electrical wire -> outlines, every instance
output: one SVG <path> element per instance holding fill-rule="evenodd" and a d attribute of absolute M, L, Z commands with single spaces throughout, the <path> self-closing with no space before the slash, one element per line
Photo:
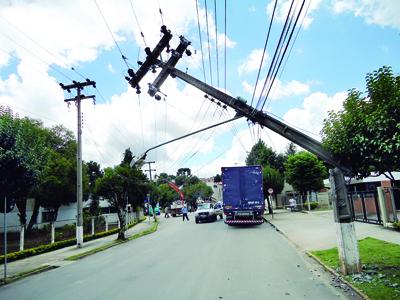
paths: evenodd
<path fill-rule="evenodd" d="M 224 32 L 225 30 L 224 39 L 224 86 L 225 92 L 227 89 L 227 82 L 226 78 L 227 72 L 227 49 L 226 45 L 227 27 L 227 16 L 226 12 L 227 12 L 226 0 L 224 0 Z"/>
<path fill-rule="evenodd" d="M 12 42 L 16 45 L 23 49 L 27 52 L 32 56 L 34 57 L 50 68 L 54 71 L 58 73 L 62 76 L 71 81 L 73 81 L 74 80 L 63 72 L 57 69 L 50 64 L 49 64 L 44 60 L 25 47 L 18 43 L 13 39 L 6 34 L 5 34 L 2 32 L 0 32 L 0 34 L 1 34 Z"/>
<path fill-rule="evenodd" d="M 127 57 L 123 54 L 121 49 L 117 42 L 111 29 L 108 24 L 106 19 L 101 10 L 101 9 L 96 0 L 94 0 L 94 2 L 109 32 L 120 54 L 122 59 L 126 65 L 128 69 L 131 67 L 128 63 L 127 61 Z"/>
<path fill-rule="evenodd" d="M 214 0 L 214 12 L 215 24 L 215 28 L 216 52 L 217 71 L 217 86 L 219 89 L 219 63 L 218 46 L 218 34 L 217 17 L 217 9 L 216 0 Z"/>
<path fill-rule="evenodd" d="M 300 31 L 303 25 L 304 20 L 307 15 L 311 2 L 311 0 L 308 3 L 308 5 L 304 14 L 300 25 L 298 29 L 293 42 L 291 45 L 290 49 L 283 66 L 278 77 L 278 79 L 280 79 L 282 75 L 287 63 L 290 56 L 293 48 L 296 42 Z M 271 102 L 272 97 L 270 97 L 268 103 L 266 107 L 268 109 L 269 106 Z M 274 93 L 276 89 L 276 86 L 274 86 Z"/>
<path fill-rule="evenodd" d="M 273 67 L 276 63 L 277 55 L 279 56 L 279 53 L 282 46 L 281 46 L 283 42 L 283 38 L 288 27 L 288 22 L 290 18 L 294 1 L 295 0 L 292 0 L 290 7 L 288 11 L 286 19 L 282 30 L 279 39 L 278 43 L 275 49 L 274 55 L 270 64 L 267 75 L 265 79 L 264 84 L 260 93 L 258 101 L 256 107 L 253 111 L 254 113 L 256 108 L 257 108 L 261 105 L 262 97 L 263 94 L 268 82 L 269 82 L 271 74 Z"/>
<path fill-rule="evenodd" d="M 274 75 L 270 85 L 268 91 L 266 95 L 262 106 L 261 109 L 262 110 L 265 104 L 275 80 L 277 74 L 284 58 L 289 45 L 291 39 L 297 24 L 299 18 L 304 6 L 305 2 L 305 0 L 303 0 L 301 5 L 300 10 L 297 16 L 294 24 L 291 31 L 288 41 L 286 45 L 283 53 L 279 62 L 279 64 Z"/>
<path fill-rule="evenodd" d="M 199 15 L 198 3 L 197 0 L 194 0 L 196 4 L 197 19 L 198 27 L 198 31 L 200 42 L 200 46 L 202 62 L 202 66 L 204 79 L 204 82 L 207 83 L 206 76 L 204 60 L 203 47 L 201 32 L 200 24 Z"/>
<path fill-rule="evenodd" d="M 137 15 L 133 6 L 132 0 L 129 0 L 132 12 L 133 12 L 134 16 L 135 19 L 137 24 L 140 31 L 141 36 L 143 40 L 145 46 L 147 47 L 147 43 L 146 42 L 145 37 L 141 28 Z"/>
<path fill-rule="evenodd" d="M 275 0 L 273 11 L 270 21 L 268 30 L 264 46 L 262 57 L 260 63 L 259 69 L 257 75 L 255 86 L 253 92 L 250 106 L 252 106 L 256 91 L 259 79 L 259 78 L 263 64 L 267 46 L 270 34 L 273 21 L 277 4 L 277 0 Z"/>
<path fill-rule="evenodd" d="M 211 53 L 210 43 L 209 34 L 208 16 L 207 5 L 207 0 L 205 0 L 205 5 L 206 21 L 207 35 L 208 45 L 208 49 L 209 63 L 210 79 L 211 85 L 213 85 L 212 70 Z"/>

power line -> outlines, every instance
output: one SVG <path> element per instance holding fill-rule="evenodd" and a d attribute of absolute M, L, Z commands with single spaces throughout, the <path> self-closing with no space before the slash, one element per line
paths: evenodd
<path fill-rule="evenodd" d="M 31 55 L 35 57 L 47 66 L 67 79 L 71 81 L 73 80 L 73 79 L 61 71 L 57 69 L 34 53 L 25 47 L 18 43 L 13 39 L 6 34 L 0 32 L 2 35 L 18 46 L 23 49 Z"/>
<path fill-rule="evenodd" d="M 308 3 L 306 10 L 304 14 L 300 25 L 297 31 L 296 35 L 292 44 L 291 45 L 290 49 L 283 66 L 278 77 L 280 79 L 282 75 L 287 63 L 290 56 L 293 48 L 297 40 L 299 33 L 301 29 L 306 16 L 307 16 L 308 11 L 311 3 L 311 0 Z M 266 108 L 268 108 L 271 102 L 271 96 L 267 105 Z"/>
<path fill-rule="evenodd" d="M 126 65 L 129 70 L 130 66 L 127 61 L 127 57 L 123 54 L 121 49 L 116 40 L 113 33 L 110 28 L 96 0 L 94 0 L 94 2 L 108 30 L 117 48 L 120 53 L 122 59 Z"/>
<path fill-rule="evenodd" d="M 217 11 L 216 0 L 214 0 L 214 8 L 215 26 L 215 30 L 216 48 L 216 52 L 217 70 L 217 86 L 219 89 L 219 64 L 218 47 L 218 34 L 217 17 Z"/>
<path fill-rule="evenodd" d="M 210 80 L 212 86 L 213 84 L 212 73 L 211 52 L 210 45 L 209 32 L 208 17 L 207 4 L 207 0 L 205 0 L 205 4 L 206 20 L 207 35 L 208 45 L 208 50 L 209 62 Z"/>
<path fill-rule="evenodd" d="M 277 0 L 275 0 L 275 2 L 272 15 L 270 21 L 266 39 L 265 42 L 262 57 L 260 63 L 259 69 L 257 75 L 255 86 L 254 88 L 250 106 L 252 106 L 259 78 L 263 63 L 265 55 L 268 42 L 272 25 L 274 17 L 277 4 Z"/>
<path fill-rule="evenodd" d="M 225 92 L 227 89 L 226 75 L 227 73 L 227 62 L 226 64 L 227 58 L 226 44 L 227 28 L 227 13 L 226 15 L 227 9 L 226 4 L 226 0 L 224 0 L 224 27 L 225 31 L 224 38 L 224 86 Z"/>
<path fill-rule="evenodd" d="M 145 37 L 142 30 L 137 16 L 135 10 L 133 6 L 132 0 L 130 0 L 130 4 L 132 11 L 134 15 L 134 17 L 139 28 L 141 36 L 146 47 L 147 47 L 147 43 L 146 42 Z"/>
<path fill-rule="evenodd" d="M 297 16 L 293 27 L 292 28 L 288 41 L 286 45 L 283 53 L 279 62 L 279 64 L 274 75 L 267 93 L 266 95 L 262 106 L 261 109 L 262 110 L 269 95 L 271 89 L 275 80 L 277 74 L 282 63 L 284 57 L 288 48 L 289 44 L 295 29 L 299 18 L 304 6 L 305 0 L 303 0 L 300 10 Z"/>
<path fill-rule="evenodd" d="M 276 64 L 277 54 L 279 57 L 280 53 L 280 50 L 282 46 L 283 40 L 285 33 L 288 29 L 288 22 L 290 18 L 293 6 L 294 0 L 292 0 L 283 28 L 280 35 L 278 43 L 275 49 L 274 55 L 269 67 L 267 75 L 265 79 L 263 87 L 260 93 L 258 101 L 256 107 L 257 109 L 260 105 L 262 100 L 262 96 L 267 85 L 267 84 L 270 80 L 271 73 L 273 69 Z"/>
<path fill-rule="evenodd" d="M 208 82 L 206 80 L 205 66 L 204 61 L 203 46 L 201 33 L 199 17 L 198 3 L 197 0 L 194 0 L 196 4 L 197 17 L 198 29 L 199 36 L 200 42 L 200 46 L 202 62 L 203 74 L 204 78 L 204 82 Z"/>

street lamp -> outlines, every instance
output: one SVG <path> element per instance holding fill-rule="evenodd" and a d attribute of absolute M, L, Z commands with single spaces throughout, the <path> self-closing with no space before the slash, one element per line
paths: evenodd
<path fill-rule="evenodd" d="M 236 115 L 232 118 L 215 124 L 204 128 L 185 135 L 165 142 L 147 149 L 144 153 L 140 155 L 138 159 L 132 159 L 130 163 L 131 168 L 132 167 L 137 167 L 139 170 L 144 165 L 147 154 L 150 151 L 165 145 L 176 141 L 187 137 L 198 133 L 204 131 L 224 124 L 238 119 L 243 117 L 243 115 Z"/>

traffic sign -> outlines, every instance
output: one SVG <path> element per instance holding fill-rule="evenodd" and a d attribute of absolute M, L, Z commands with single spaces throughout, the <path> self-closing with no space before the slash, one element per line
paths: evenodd
<path fill-rule="evenodd" d="M 268 191 L 269 194 L 273 194 L 273 189 L 271 188 L 269 188 Z"/>

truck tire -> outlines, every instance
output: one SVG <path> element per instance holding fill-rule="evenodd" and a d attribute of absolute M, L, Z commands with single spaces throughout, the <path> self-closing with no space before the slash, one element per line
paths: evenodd
<path fill-rule="evenodd" d="M 176 214 L 172 214 L 172 217 L 176 217 Z"/>

